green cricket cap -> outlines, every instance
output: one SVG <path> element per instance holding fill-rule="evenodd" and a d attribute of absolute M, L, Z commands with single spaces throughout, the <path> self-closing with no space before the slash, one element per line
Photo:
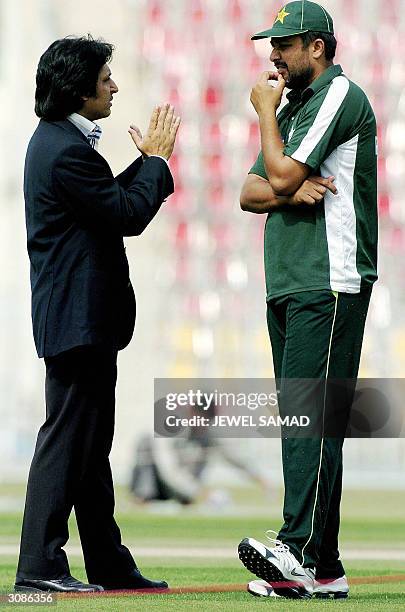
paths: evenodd
<path fill-rule="evenodd" d="M 252 36 L 252 40 L 275 37 L 285 37 L 304 33 L 309 31 L 324 32 L 334 35 L 333 20 L 326 10 L 319 4 L 306 0 L 298 0 L 286 4 L 278 13 L 273 25 L 270 29 L 260 32 Z"/>

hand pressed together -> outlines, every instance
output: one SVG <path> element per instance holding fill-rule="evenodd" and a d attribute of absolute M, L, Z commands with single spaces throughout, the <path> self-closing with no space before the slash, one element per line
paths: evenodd
<path fill-rule="evenodd" d="M 139 151 L 146 157 L 153 155 L 158 155 L 163 157 L 168 160 L 172 154 L 178 129 L 181 121 L 180 117 L 174 115 L 174 107 L 168 104 L 155 107 L 152 113 L 147 133 L 144 137 L 139 129 L 136 125 L 131 125 L 128 131 Z"/>

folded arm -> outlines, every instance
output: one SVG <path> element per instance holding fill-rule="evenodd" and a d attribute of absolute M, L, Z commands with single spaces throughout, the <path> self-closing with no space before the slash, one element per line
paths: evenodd
<path fill-rule="evenodd" d="M 259 117 L 264 166 L 271 186 L 276 195 L 285 195 L 295 192 L 312 173 L 318 169 L 338 145 L 348 139 L 350 132 L 345 127 L 346 122 L 340 120 L 351 107 L 345 102 L 351 85 L 344 76 L 334 78 L 330 87 L 311 97 L 305 104 L 305 109 L 286 142 L 282 141 L 277 121 L 276 112 L 281 100 L 285 82 L 281 74 L 265 72 L 260 77 L 251 94 L 251 101 L 257 112 Z M 277 84 L 274 88 L 269 84 L 269 80 L 277 80 Z"/>
<path fill-rule="evenodd" d="M 241 191 L 240 202 L 242 210 L 258 214 L 266 213 L 285 205 L 314 205 L 322 201 L 327 190 L 334 194 L 338 192 L 334 184 L 334 177 L 325 178 L 317 176 L 311 176 L 306 180 L 302 184 L 295 193 L 287 196 L 280 196 L 275 194 L 270 182 L 261 176 L 254 174 L 249 174 L 246 179 Z"/>
<path fill-rule="evenodd" d="M 254 174 L 249 174 L 246 179 L 241 191 L 240 200 L 241 210 L 258 214 L 267 213 L 278 207 L 289 203 L 289 198 L 284 196 L 276 196 L 268 180 Z"/>
<path fill-rule="evenodd" d="M 262 73 L 251 93 L 251 101 L 258 115 L 259 120 L 264 166 L 273 192 L 277 195 L 288 195 L 297 191 L 310 174 L 311 170 L 310 166 L 300 162 L 285 155 L 285 146 L 281 137 L 276 115 L 277 109 L 280 104 L 285 82 L 281 74 L 266 71 Z M 276 80 L 277 84 L 274 88 L 269 84 L 269 80 Z"/>
<path fill-rule="evenodd" d="M 262 148 L 265 168 L 268 175 L 270 184 L 275 194 L 280 195 L 287 195 L 296 191 L 303 183 L 311 173 L 311 167 L 284 154 L 284 144 L 281 137 L 277 121 L 275 109 L 270 107 L 259 115 Z"/>

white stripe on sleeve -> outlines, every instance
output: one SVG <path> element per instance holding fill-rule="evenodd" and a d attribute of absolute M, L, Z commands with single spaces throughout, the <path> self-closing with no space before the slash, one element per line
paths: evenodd
<path fill-rule="evenodd" d="M 313 124 L 303 139 L 297 150 L 289 156 L 290 157 L 305 164 L 311 154 L 320 142 L 333 121 L 343 102 L 349 90 L 349 82 L 347 78 L 343 76 L 339 76 L 334 79 L 322 104 L 319 109 Z"/>

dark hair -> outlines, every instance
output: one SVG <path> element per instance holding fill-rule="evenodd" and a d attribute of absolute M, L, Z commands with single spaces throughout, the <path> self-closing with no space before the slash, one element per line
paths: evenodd
<path fill-rule="evenodd" d="M 100 39 L 96 40 L 89 34 L 82 37 L 67 37 L 53 42 L 40 58 L 36 76 L 35 109 L 36 115 L 47 120 L 57 120 L 64 119 L 70 114 L 80 109 L 83 105 L 83 96 L 90 97 L 96 95 L 96 86 L 99 73 L 103 65 L 111 60 L 114 47 Z"/>
<path fill-rule="evenodd" d="M 336 52 L 337 42 L 334 35 L 328 33 L 312 31 L 311 31 L 300 34 L 304 48 L 306 48 L 313 42 L 317 39 L 323 39 L 325 46 L 325 58 L 328 62 L 334 58 Z"/>

